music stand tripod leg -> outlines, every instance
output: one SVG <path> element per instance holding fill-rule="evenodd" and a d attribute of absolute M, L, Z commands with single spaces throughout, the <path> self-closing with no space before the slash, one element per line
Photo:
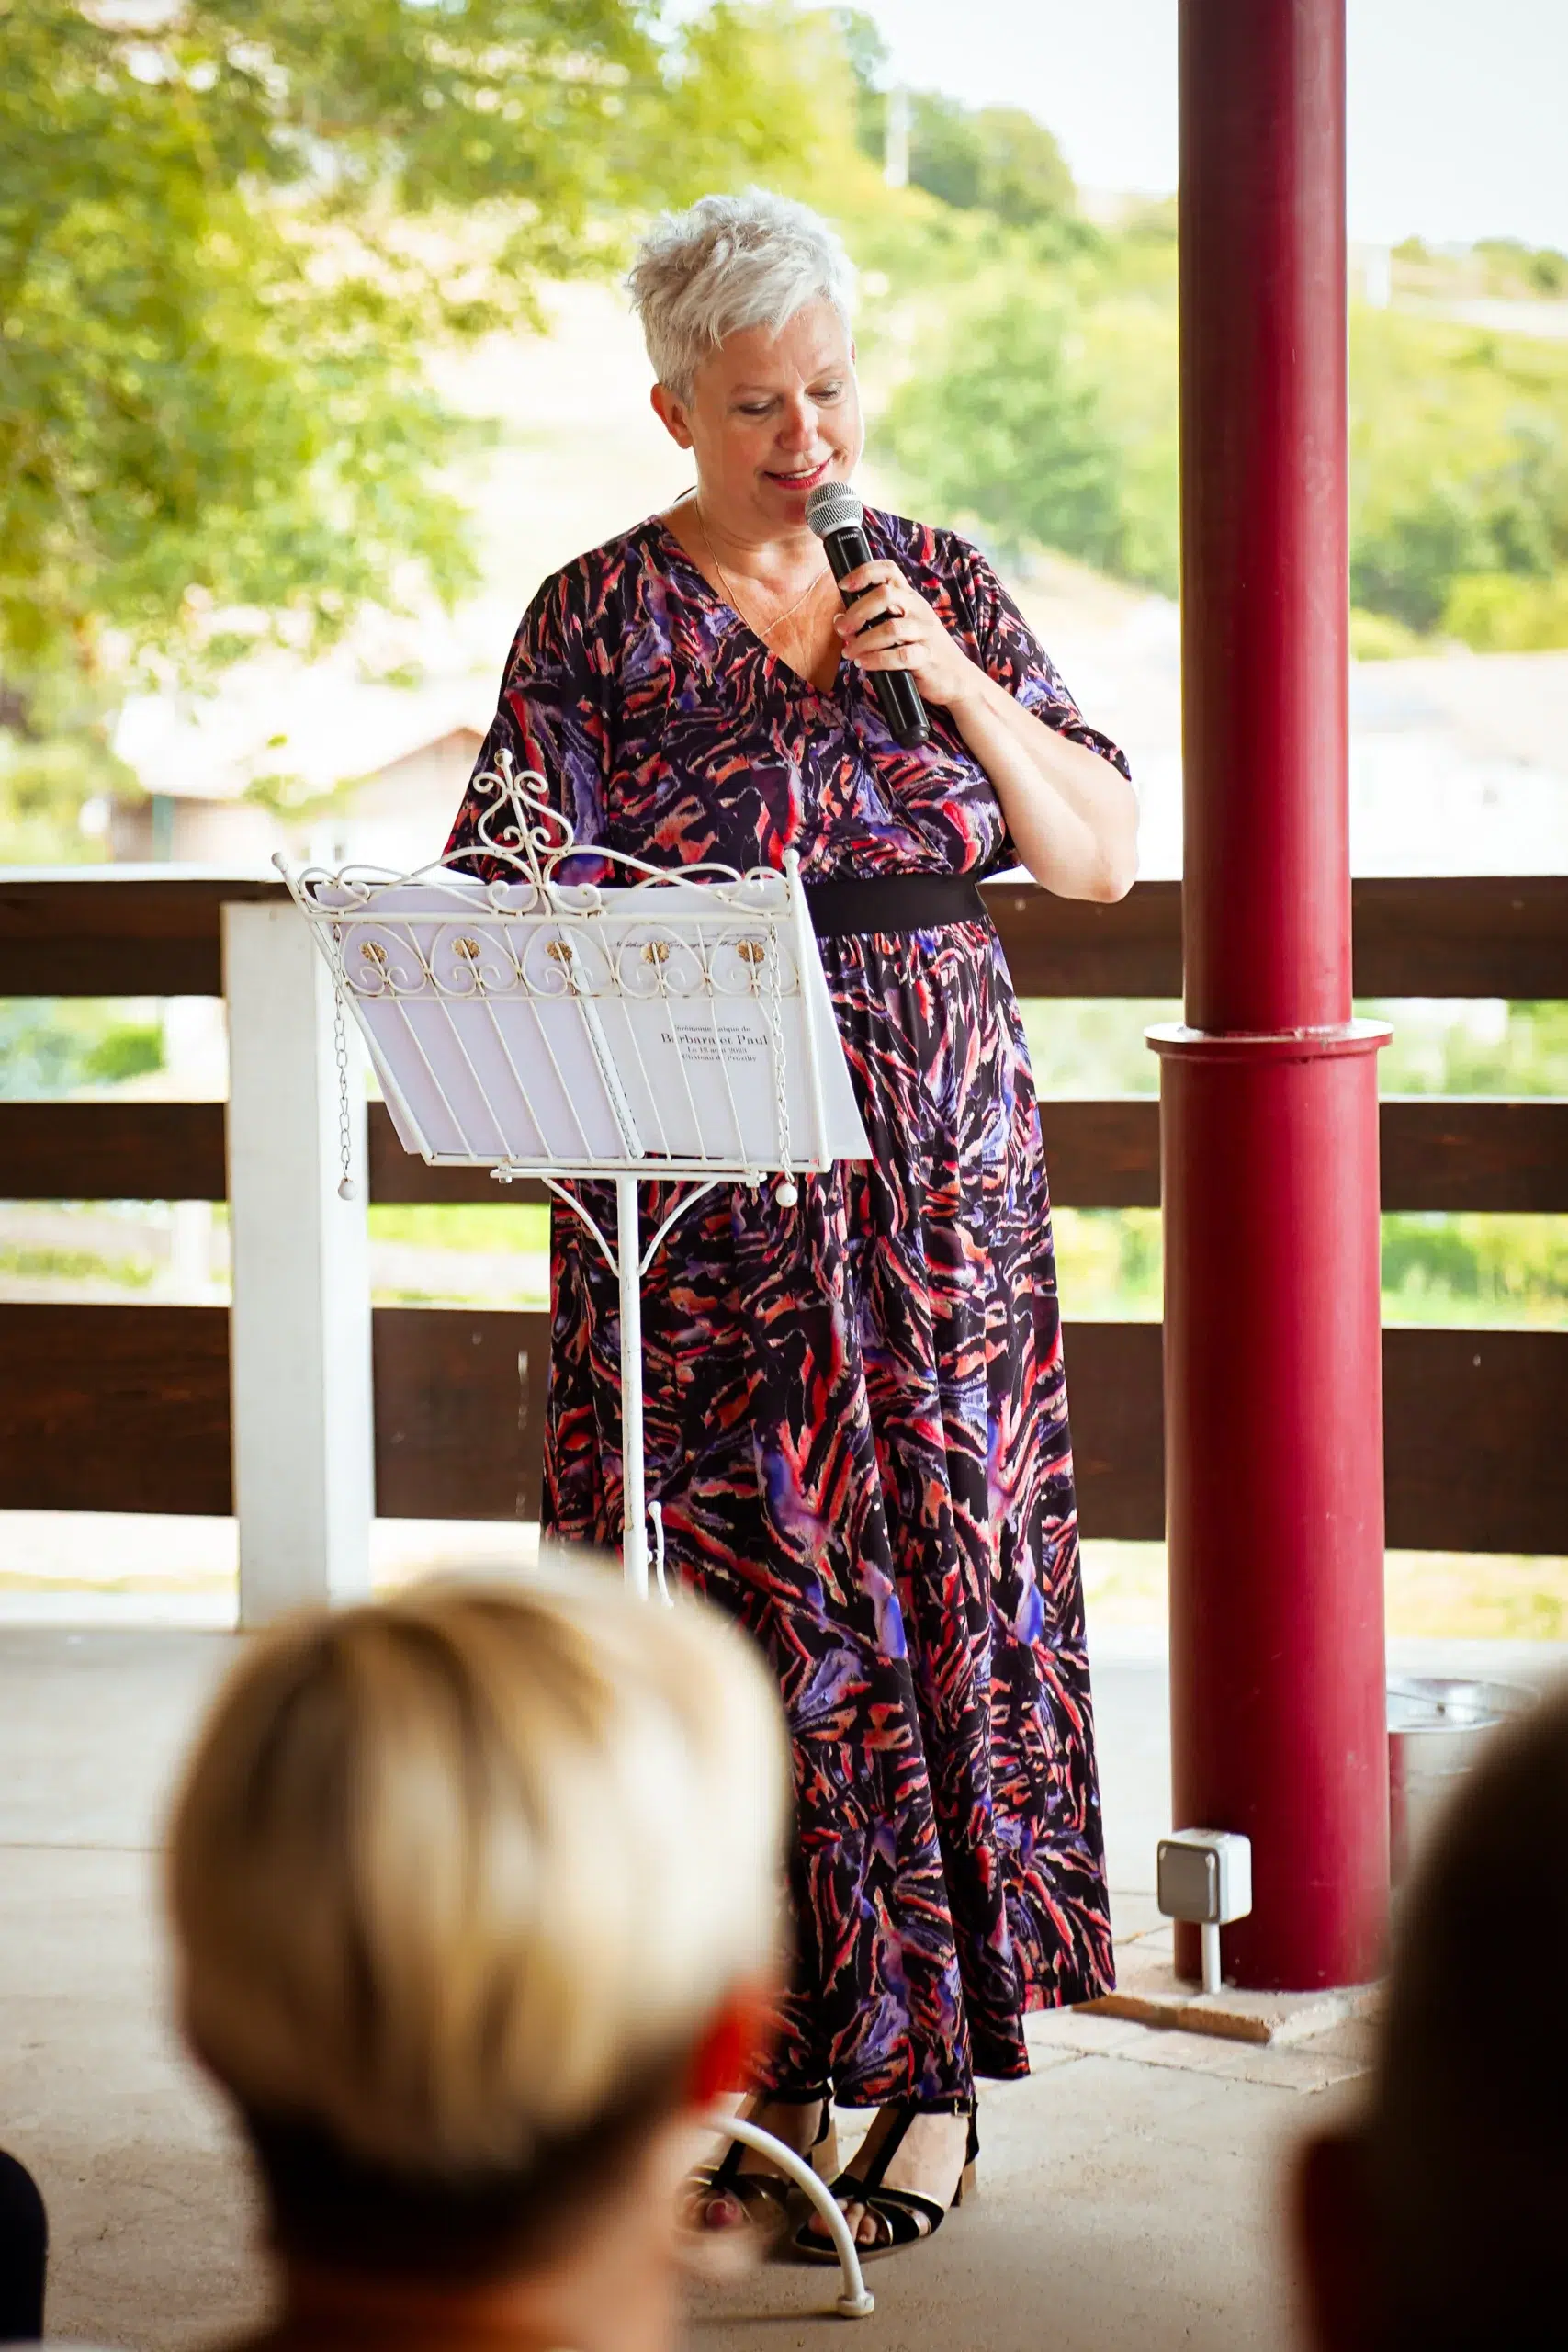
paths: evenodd
<path fill-rule="evenodd" d="M 620 1308 L 620 1365 L 622 1408 L 623 1568 L 626 1588 L 639 1599 L 647 1600 L 649 1589 L 649 1552 L 645 1500 L 638 1180 L 635 1174 L 618 1173 L 615 1180 L 617 1203 L 617 1261 Z"/>

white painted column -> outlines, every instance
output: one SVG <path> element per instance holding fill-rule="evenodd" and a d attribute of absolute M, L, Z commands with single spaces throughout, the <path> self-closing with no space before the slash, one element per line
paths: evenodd
<path fill-rule="evenodd" d="M 234 1498 L 238 1524 L 241 1624 L 254 1627 L 298 1605 L 350 1600 L 368 1592 L 373 1480 L 369 1280 L 366 1195 L 366 1100 L 361 1051 L 353 1020 L 347 1020 L 352 1200 L 341 1200 L 339 1103 L 330 973 L 295 905 L 234 903 L 222 908 L 224 981 L 230 1035 L 228 1179 L 232 1252 L 231 1375 Z"/>

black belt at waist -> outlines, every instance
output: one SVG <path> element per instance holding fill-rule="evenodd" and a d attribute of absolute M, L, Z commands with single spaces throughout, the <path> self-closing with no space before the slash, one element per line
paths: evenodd
<path fill-rule="evenodd" d="M 881 876 L 843 878 L 805 883 L 805 894 L 815 933 L 819 937 L 854 933 L 902 933 L 989 919 L 974 876 L 914 873 Z"/>

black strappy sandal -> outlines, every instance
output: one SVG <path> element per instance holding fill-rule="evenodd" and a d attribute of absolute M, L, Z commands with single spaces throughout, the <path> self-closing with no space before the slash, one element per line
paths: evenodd
<path fill-rule="evenodd" d="M 711 2228 L 689 2223 L 686 2233 L 689 2243 L 716 2252 L 768 2252 L 783 2232 L 791 2200 L 800 2193 L 793 2182 L 778 2172 L 744 2172 L 741 2168 L 746 2158 L 754 2153 L 746 2143 L 732 2139 L 721 2162 L 691 2175 L 689 2185 L 692 2206 L 703 2207 L 720 2196 L 732 2196 L 747 2218 L 734 2228 Z M 837 2142 L 830 2092 L 825 2087 L 795 2104 L 807 2105 L 812 2098 L 820 2098 L 822 2110 L 818 2134 L 804 2153 L 804 2160 L 821 2175 L 837 2169 Z M 766 2224 L 752 2212 L 765 2203 L 775 2210 Z"/>
<path fill-rule="evenodd" d="M 872 2215 L 877 2226 L 877 2237 L 868 2245 L 856 2244 L 863 2264 L 933 2236 L 949 2210 L 957 2209 L 975 2187 L 978 2143 L 976 2112 L 972 2105 L 968 2110 L 968 2135 L 964 2165 L 949 2207 L 917 2191 L 884 2188 L 885 2175 L 919 2109 L 908 2106 L 900 2108 L 863 2176 L 846 2169 L 831 2183 L 830 2193 L 841 2206 L 859 2205 Z M 840 2258 L 830 2239 L 818 2233 L 809 2219 L 795 2232 L 794 2248 L 804 2259 L 832 2264 Z"/>

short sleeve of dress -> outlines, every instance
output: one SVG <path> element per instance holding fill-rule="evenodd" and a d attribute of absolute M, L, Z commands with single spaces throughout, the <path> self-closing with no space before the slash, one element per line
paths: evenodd
<path fill-rule="evenodd" d="M 535 770 L 545 777 L 550 805 L 570 822 L 581 843 L 604 839 L 608 746 L 606 680 L 592 635 L 585 624 L 583 585 L 574 564 L 546 581 L 525 612 L 507 659 L 498 705 L 444 854 L 489 879 L 487 859 L 475 852 L 479 819 L 494 801 L 478 788 L 478 779 L 494 769 L 502 752 L 509 751 L 515 772 Z"/>
<path fill-rule="evenodd" d="M 986 673 L 1041 720 L 1109 761 L 1131 782 L 1129 763 L 1123 752 L 1109 737 L 1085 720 L 1059 673 L 989 564 L 976 549 L 965 547 L 965 571 L 976 640 Z"/>

